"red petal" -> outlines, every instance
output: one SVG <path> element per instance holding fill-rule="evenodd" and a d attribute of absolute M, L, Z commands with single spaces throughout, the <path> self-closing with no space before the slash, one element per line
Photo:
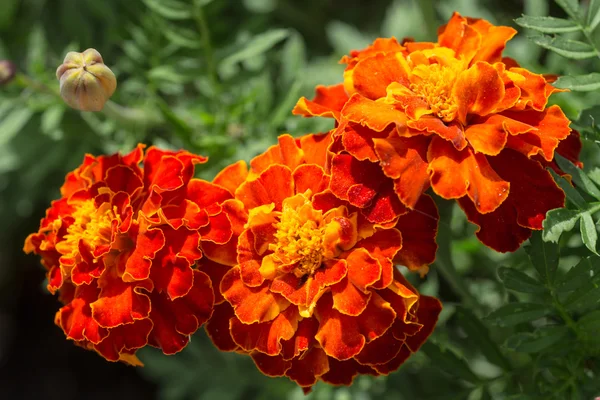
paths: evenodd
<path fill-rule="evenodd" d="M 94 345 L 94 349 L 100 354 L 108 360 L 113 361 L 121 360 L 124 355 L 133 353 L 131 351 L 145 346 L 148 342 L 148 337 L 153 325 L 149 319 L 143 319 L 132 324 L 122 325 L 110 330 L 110 335 L 98 344 Z"/>
<path fill-rule="evenodd" d="M 315 164 L 325 168 L 327 167 L 328 149 L 332 142 L 332 137 L 331 132 L 324 134 L 310 134 L 302 136 L 298 139 L 300 142 L 300 146 L 304 153 L 304 161 L 308 164 Z"/>
<path fill-rule="evenodd" d="M 101 326 L 108 328 L 112 328 L 124 324 L 128 324 L 140 319 L 147 318 L 150 312 L 151 306 L 149 297 L 141 292 L 142 289 L 151 290 L 151 283 L 147 281 L 143 282 L 128 283 L 124 282 L 118 277 L 113 277 L 105 275 L 98 281 L 98 285 L 101 290 L 98 300 L 90 304 L 94 320 Z"/>
<path fill-rule="evenodd" d="M 283 134 L 278 137 L 278 144 L 270 147 L 267 151 L 252 159 L 250 163 L 252 172 L 259 174 L 266 170 L 274 164 L 280 164 L 289 167 L 292 171 L 300 164 L 302 163 L 303 156 L 303 152 L 299 147 L 294 138 L 288 134 Z"/>
<path fill-rule="evenodd" d="M 329 366 L 328 357 L 322 349 L 316 347 L 312 347 L 299 358 L 296 358 L 292 360 L 291 368 L 286 371 L 286 375 L 302 387 L 309 387 L 313 385 L 318 381 L 319 377 L 329 371 Z"/>
<path fill-rule="evenodd" d="M 381 270 L 381 274 L 372 283 L 374 287 L 379 289 L 387 287 L 391 282 L 393 278 L 393 273 L 394 267 L 392 261 L 397 253 L 403 246 L 403 239 L 399 231 L 395 229 L 378 229 L 373 235 L 359 242 L 356 247 L 362 247 L 367 254 L 373 259 L 377 260 L 378 265 Z M 348 275 L 359 288 L 363 287 L 366 289 L 367 283 L 375 276 L 374 272 L 368 280 L 359 278 L 359 270 L 352 268 L 352 275 Z M 359 267 L 362 264 L 370 264 L 363 262 L 354 264 Z M 351 262 L 349 258 L 348 262 Z"/>
<path fill-rule="evenodd" d="M 504 83 L 498 71 L 490 64 L 483 62 L 476 62 L 473 66 L 459 74 L 453 88 L 453 95 L 456 99 L 458 107 L 457 116 L 461 123 L 466 124 L 468 114 L 475 114 L 484 116 L 494 111 L 501 103 L 505 95 Z"/>
<path fill-rule="evenodd" d="M 402 233 L 402 247 L 394 258 L 394 263 L 406 266 L 412 270 L 420 270 L 434 261 L 437 249 L 436 237 L 439 220 L 439 216 L 437 208 L 431 197 L 424 195 L 417 204 L 414 211 L 410 211 L 400 217 L 395 227 Z"/>
<path fill-rule="evenodd" d="M 246 178 L 248 174 L 248 168 L 245 161 L 241 160 L 237 162 L 226 167 L 218 173 L 213 182 L 215 184 L 223 187 L 229 191 L 233 195 L 238 187 L 243 183 Z"/>
<path fill-rule="evenodd" d="M 569 126 L 570 122 L 558 106 L 554 105 L 541 112 L 533 110 L 515 111 L 504 111 L 502 115 L 531 126 L 537 128 L 522 134 L 511 134 L 508 138 L 507 147 L 511 148 L 531 157 L 537 154 L 541 154 L 547 161 L 551 161 L 554 156 L 554 152 L 560 141 L 566 138 L 570 132 Z"/>
<path fill-rule="evenodd" d="M 477 30 L 467 24 L 466 19 L 456 12 L 455 12 L 447 24 L 439 28 L 438 33 L 438 44 L 443 47 L 447 47 L 455 50 L 457 58 L 461 58 L 461 56 L 470 61 L 479 49 L 482 41 L 481 36 L 477 31 Z"/>
<path fill-rule="evenodd" d="M 459 123 L 452 122 L 447 125 L 440 119 L 436 117 L 428 115 L 424 115 L 417 120 L 412 120 L 407 123 L 408 126 L 413 129 L 419 131 L 425 131 L 428 133 L 435 133 L 440 137 L 451 142 L 459 151 L 465 148 L 467 144 L 463 130 L 463 128 Z"/>
<path fill-rule="evenodd" d="M 249 324 L 257 322 L 263 322 L 272 320 L 289 306 L 290 303 L 279 294 L 271 293 L 269 289 L 269 283 L 265 282 L 261 285 L 257 287 L 249 287 L 245 285 L 241 279 L 239 268 L 233 268 L 222 278 L 220 290 L 226 300 L 230 302 L 234 308 L 236 316 L 245 324 Z"/>
<path fill-rule="evenodd" d="M 277 211 L 282 210 L 282 203 L 285 198 L 293 196 L 294 192 L 292 176 L 292 171 L 284 165 L 274 164 L 263 171 L 257 179 L 245 181 L 236 192 L 236 198 L 244 203 L 247 210 L 266 204 L 274 203 Z"/>
<path fill-rule="evenodd" d="M 234 351 L 239 349 L 239 347 L 233 340 L 230 330 L 230 320 L 235 317 L 233 309 L 229 303 L 225 302 L 215 306 L 213 314 L 206 324 L 205 329 L 209 337 L 217 348 L 222 351 Z"/>
<path fill-rule="evenodd" d="M 420 197 L 429 186 L 429 175 L 427 172 L 427 149 L 431 139 L 425 136 L 417 136 L 408 138 L 400 137 L 393 137 L 385 139 L 374 139 L 375 150 L 380 161 L 381 166 L 385 175 L 395 180 L 394 187 L 396 193 L 403 204 L 410 208 L 414 207 Z"/>
<path fill-rule="evenodd" d="M 164 294 L 152 293 L 152 311 L 150 316 L 155 325 L 149 338 L 150 344 L 161 348 L 165 354 L 173 354 L 182 350 L 189 341 L 189 336 L 195 332 L 203 324 L 209 319 L 213 311 L 214 299 L 213 295 L 212 284 L 208 276 L 204 272 L 194 271 L 193 286 L 185 296 L 170 301 Z"/>
<path fill-rule="evenodd" d="M 326 293 L 317 304 L 316 316 L 320 323 L 319 330 L 315 337 L 325 352 L 331 357 L 341 360 L 346 360 L 358 354 L 362 349 L 366 342 L 381 336 L 392 324 L 396 316 L 390 305 L 374 292 L 365 311 L 357 317 L 353 317 L 342 314 L 334 309 L 332 296 Z"/>
<path fill-rule="evenodd" d="M 352 122 L 366 126 L 375 131 L 380 132 L 387 128 L 390 124 L 395 124 L 399 130 L 405 130 L 407 118 L 403 110 L 398 109 L 396 106 L 382 102 L 371 100 L 358 94 L 352 95 L 342 110 L 342 117 Z"/>
<path fill-rule="evenodd" d="M 321 192 L 328 188 L 329 184 L 329 176 L 325 174 L 325 172 L 321 166 L 310 164 L 305 164 L 297 167 L 293 173 L 294 184 L 296 193 L 304 193 L 310 189 L 312 194 Z"/>
<path fill-rule="evenodd" d="M 343 84 L 336 84 L 338 85 L 328 86 L 318 85 L 315 90 L 316 94 L 312 101 L 302 97 L 295 106 L 292 113 L 296 115 L 301 115 L 305 117 L 318 116 L 334 118 L 339 119 L 339 113 L 348 99 L 348 95 L 347 95 Z"/>
<path fill-rule="evenodd" d="M 368 160 L 377 163 L 378 159 L 374 146 L 374 141 L 381 140 L 389 136 L 391 129 L 389 128 L 381 132 L 377 132 L 370 129 L 354 123 L 341 124 L 336 131 L 336 134 L 340 134 L 342 137 L 342 143 L 346 151 L 359 160 Z"/>
<path fill-rule="evenodd" d="M 92 311 L 89 305 L 96 300 L 98 295 L 99 291 L 94 285 L 80 285 L 75 290 L 75 295 L 72 301 L 64 306 L 57 312 L 55 322 L 62 328 L 68 339 L 72 339 L 78 341 L 87 340 L 96 345 L 109 335 L 109 330 L 101 327 L 92 317 Z"/>
<path fill-rule="evenodd" d="M 362 292 L 348 279 L 343 279 L 342 281 L 332 286 L 331 291 L 333 299 L 333 307 L 338 311 L 343 314 L 351 316 L 358 316 L 365 310 L 368 304 L 371 294 Z"/>
<path fill-rule="evenodd" d="M 438 299 L 431 297 L 422 295 L 419 299 L 418 307 L 416 315 L 419 323 L 424 326 L 415 334 L 407 337 L 406 344 L 413 353 L 417 351 L 430 335 L 434 329 L 437 323 L 439 315 L 442 309 L 442 305 Z"/>
<path fill-rule="evenodd" d="M 363 96 L 370 99 L 375 100 L 379 98 L 386 97 L 386 90 L 389 84 L 393 82 L 398 82 L 407 87 L 410 85 L 409 75 L 410 71 L 408 64 L 404 58 L 395 53 L 380 53 L 373 56 L 365 58 L 357 63 L 354 68 L 345 75 L 345 84 L 353 86 L 354 90 Z"/>
<path fill-rule="evenodd" d="M 343 361 L 339 361 L 333 358 L 329 357 L 328 361 L 329 363 L 329 371 L 322 375 L 321 379 L 325 382 L 335 385 L 344 385 L 348 386 L 352 384 L 354 377 L 359 374 L 363 374 L 378 375 L 371 367 L 362 365 L 353 359 Z"/>
<path fill-rule="evenodd" d="M 468 195 L 480 212 L 485 213 L 493 211 L 505 200 L 508 195 L 510 185 L 499 176 L 490 165 L 487 157 L 482 154 L 474 154 L 470 147 L 458 152 L 450 143 L 438 138 L 434 138 L 431 143 L 428 154 L 430 162 L 429 169 L 432 187 L 437 194 L 446 199 L 453 199 Z"/>
<path fill-rule="evenodd" d="M 298 326 L 298 322 L 300 318 L 298 311 L 295 307 L 289 307 L 275 318 L 271 321 L 259 323 L 248 324 L 244 324 L 236 318 L 232 318 L 230 324 L 230 329 L 231 335 L 235 343 L 239 345 L 242 349 L 249 352 L 255 350 L 272 356 L 280 354 L 282 348 L 281 344 L 282 340 L 290 340 L 293 336 Z"/>

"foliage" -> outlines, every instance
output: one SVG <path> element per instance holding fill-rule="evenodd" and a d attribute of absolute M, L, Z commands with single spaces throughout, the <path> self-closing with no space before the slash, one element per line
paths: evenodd
<path fill-rule="evenodd" d="M 187 150 L 209 156 L 211 162 L 201 172 L 206 179 L 231 161 L 250 158 L 274 143 L 278 133 L 300 134 L 328 130 L 329 123 L 291 116 L 290 110 L 301 95 L 311 96 L 316 83 L 336 83 L 344 69 L 336 63 L 340 56 L 380 36 L 411 36 L 419 40 L 433 40 L 437 26 L 455 10 L 467 15 L 510 25 L 512 18 L 523 29 L 508 52 L 532 71 L 563 75 L 554 84 L 572 91 L 556 95 L 556 101 L 573 120 L 584 141 L 584 170 L 559 157 L 558 164 L 570 176 L 555 178 L 568 197 L 567 208 L 549 211 L 543 229 L 523 248 L 512 254 L 498 254 L 482 246 L 474 237 L 474 228 L 454 205 L 439 203 L 441 218 L 437 260 L 426 279 L 408 276 L 421 292 L 441 298 L 444 306 L 441 320 L 430 341 L 400 371 L 384 378 L 361 377 L 350 389 L 318 385 L 308 399 L 364 399 L 590 399 L 600 395 L 600 257 L 597 252 L 597 226 L 600 207 L 600 94 L 600 74 L 596 73 L 600 64 L 600 0 L 579 3 L 575 0 L 525 0 L 524 15 L 516 18 L 522 2 L 512 1 L 502 5 L 475 0 L 427 1 L 394 0 L 366 6 L 357 1 L 340 1 L 245 0 L 239 3 L 222 0 L 111 0 L 59 1 L 57 8 L 41 0 L 4 0 L 0 21 L 0 59 L 14 60 L 20 72 L 11 84 L 0 88 L 0 215 L 4 226 L 2 240 L 21 224 L 36 225 L 42 209 L 56 197 L 65 173 L 76 166 L 86 152 L 98 154 L 130 150 L 137 142 Z M 201 331 L 183 352 L 169 358 L 150 350 L 141 353 L 146 365 L 139 373 L 160 385 L 159 398 L 167 400 L 227 398 L 302 399 L 302 392 L 287 380 L 262 377 L 248 359 L 215 351 Z M 58 95 L 54 70 L 68 50 L 81 51 L 89 46 L 98 49 L 119 80 L 114 104 L 98 115 L 68 109 Z M 11 285 L 7 274 L 0 275 L 0 287 Z"/>

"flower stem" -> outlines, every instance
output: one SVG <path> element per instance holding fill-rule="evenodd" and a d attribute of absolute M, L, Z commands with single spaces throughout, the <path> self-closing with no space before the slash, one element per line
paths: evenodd
<path fill-rule="evenodd" d="M 202 44 L 206 61 L 209 76 L 215 85 L 218 83 L 218 79 L 213 49 L 212 48 L 210 31 L 208 26 L 204 12 L 203 7 L 199 1 L 194 1 L 194 18 L 201 36 Z"/>

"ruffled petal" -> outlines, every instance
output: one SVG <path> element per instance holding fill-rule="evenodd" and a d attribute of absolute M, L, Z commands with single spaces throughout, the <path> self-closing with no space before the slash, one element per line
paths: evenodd
<path fill-rule="evenodd" d="M 339 113 L 348 99 L 344 86 L 344 84 L 339 84 L 330 86 L 317 85 L 315 92 L 315 96 L 312 101 L 302 96 L 292 111 L 293 114 L 307 117 L 318 116 L 339 119 Z"/>
<path fill-rule="evenodd" d="M 468 195 L 480 212 L 485 213 L 492 212 L 505 200 L 508 195 L 510 184 L 501 178 L 490 165 L 485 155 L 475 153 L 469 148 L 459 152 L 449 143 L 435 137 L 431 143 L 428 154 L 430 162 L 428 170 L 431 178 L 431 186 L 437 194 L 446 199 L 453 199 Z"/>

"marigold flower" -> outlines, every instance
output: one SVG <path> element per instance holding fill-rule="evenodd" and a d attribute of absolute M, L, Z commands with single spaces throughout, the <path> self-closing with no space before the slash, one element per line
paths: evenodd
<path fill-rule="evenodd" d="M 437 43 L 423 43 L 406 40 L 401 44 L 394 39 L 378 39 L 366 49 L 352 52 L 340 61 L 347 64 L 343 84 L 327 87 L 319 86 L 314 100 L 300 99 L 293 112 L 300 115 L 334 117 L 338 122 L 335 134 L 338 151 L 353 155 L 342 169 L 332 168 L 332 181 L 346 180 L 346 187 L 331 190 L 342 199 L 349 195 L 345 189 L 369 180 L 362 172 L 365 167 L 375 170 L 378 164 L 386 178 L 392 178 L 394 191 L 403 205 L 411 210 L 428 187 L 444 199 L 457 199 L 471 221 L 479 225 L 477 235 L 484 244 L 499 251 L 515 251 L 534 229 L 542 229 L 541 223 L 548 210 L 564 206 L 564 195 L 544 167 L 552 162 L 556 151 L 569 153 L 577 162 L 578 135 L 569 128 L 570 122 L 557 105 L 547 106 L 548 97 L 559 90 L 550 85 L 554 77 L 539 75 L 520 67 L 516 61 L 501 56 L 506 44 L 517 32 L 512 28 L 492 25 L 488 21 L 463 17 L 456 13 L 439 31 Z M 558 147 L 569 137 L 570 149 Z M 499 224 L 505 235 L 498 234 Z"/>
<path fill-rule="evenodd" d="M 423 270 L 435 257 L 438 213 L 432 199 L 424 195 L 412 211 L 404 209 L 392 215 L 389 207 L 381 207 L 386 213 L 385 223 L 373 222 L 374 208 L 358 207 L 332 194 L 330 173 L 332 137 L 331 133 L 324 135 L 307 135 L 295 140 L 286 134 L 279 138 L 279 143 L 252 160 L 249 172 L 243 162 L 228 166 L 213 181 L 231 194 L 222 206 L 232 222 L 236 259 L 203 245 L 208 262 L 200 260 L 201 266 L 220 287 L 215 313 L 205 328 L 218 348 L 250 355 L 263 373 L 270 376 L 287 376 L 308 391 L 319 380 L 335 384 L 349 385 L 357 374 L 381 375 L 396 370 L 427 338 L 435 325 L 441 306 L 437 299 L 419 295 L 393 265 L 400 262 L 412 269 Z"/>
<path fill-rule="evenodd" d="M 48 273 L 48 291 L 58 293 L 64 306 L 56 313 L 55 323 L 63 329 L 67 337 L 83 347 L 94 350 L 108 360 L 140 364 L 135 355 L 136 350 L 146 345 L 158 347 L 166 354 L 178 353 L 188 342 L 190 336 L 212 315 L 214 296 L 211 282 L 208 275 L 194 267 L 202 257 L 200 242 L 225 243 L 230 239 L 231 229 L 217 204 L 219 188 L 208 182 L 192 178 L 195 164 L 205 162 L 206 158 L 183 151 L 173 152 L 151 148 L 145 152 L 140 145 L 129 154 L 94 157 L 87 154 L 82 165 L 67 175 L 59 200 L 54 201 L 41 222 L 39 231 L 30 235 L 25 241 L 24 252 L 39 254 Z"/>

